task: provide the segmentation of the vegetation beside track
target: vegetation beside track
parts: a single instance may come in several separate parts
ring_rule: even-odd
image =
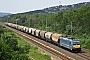
[[[26,41],[21,38],[20,38],[16,41],[18,41],[18,45],[21,47],[26,46],[28,46],[29,44],[30,48],[29,52],[30,50],[29,54],[27,54],[31,60],[51,60],[50,57],[50,56],[42,54],[41,55],[41,51],[40,50],[39,52],[37,47],[33,47],[32,44],[31,46],[30,43]]]
[[[30,45],[28,42],[21,38],[17,36],[10,30],[9,30],[2,26],[0,26],[0,59],[3,60],[51,60],[50,57],[51,56],[44,55],[39,52],[41,51],[38,52],[37,48]]]

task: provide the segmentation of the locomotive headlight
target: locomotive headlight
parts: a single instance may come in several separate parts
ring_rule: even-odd
[[[72,47],[76,48],[80,48],[80,45],[75,45]]]

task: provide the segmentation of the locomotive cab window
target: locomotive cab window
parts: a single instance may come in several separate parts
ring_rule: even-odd
[[[73,45],[80,45],[80,41],[73,41]]]
[[[71,45],[71,42],[70,43]]]

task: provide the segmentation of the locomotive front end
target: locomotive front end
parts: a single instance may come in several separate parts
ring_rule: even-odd
[[[81,51],[81,47],[80,40],[73,40],[73,50],[79,52]]]

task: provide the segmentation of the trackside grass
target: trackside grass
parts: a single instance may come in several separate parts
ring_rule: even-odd
[[[27,46],[31,47],[30,48],[29,53],[26,55],[28,55],[30,60],[51,60],[50,56],[42,54],[41,54],[40,50],[39,52],[37,47],[32,47],[34,46],[30,45],[30,43],[21,38],[16,39],[18,40],[18,46],[22,47]]]

